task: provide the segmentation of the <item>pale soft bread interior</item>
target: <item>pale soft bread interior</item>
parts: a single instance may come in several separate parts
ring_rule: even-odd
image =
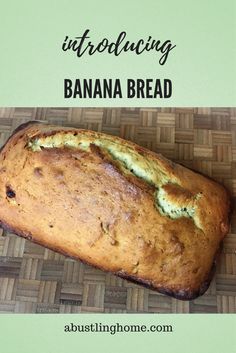
[[[172,202],[168,200],[168,196],[166,192],[162,187],[164,185],[177,182],[174,180],[170,180],[158,164],[136,152],[134,149],[125,147],[116,142],[112,142],[108,139],[88,138],[77,133],[68,132],[65,134],[56,133],[50,136],[32,138],[28,143],[28,147],[34,152],[39,152],[43,148],[61,148],[66,147],[74,149],[79,149],[89,151],[90,149],[90,144],[95,145],[108,153],[115,160],[121,163],[123,167],[137,177],[156,188],[156,192],[154,194],[154,201],[156,207],[162,215],[167,216],[173,219],[184,217],[192,219],[197,227],[201,228],[198,220],[195,216],[195,208],[192,203],[180,207]],[[195,195],[196,200],[201,195]]]

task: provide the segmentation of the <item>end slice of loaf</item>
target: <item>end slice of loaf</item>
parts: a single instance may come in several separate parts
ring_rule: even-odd
[[[229,197],[224,188],[215,182],[182,166],[175,164],[159,155],[120,138],[96,132],[34,123],[29,123],[18,128],[2,149],[0,155],[0,220],[2,225],[18,234],[44,246],[97,267],[158,291],[180,299],[192,299],[205,292],[211,280],[213,265],[221,242],[228,231]]]

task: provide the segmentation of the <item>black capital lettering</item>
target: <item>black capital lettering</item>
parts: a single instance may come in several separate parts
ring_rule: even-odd
[[[127,82],[127,98],[134,98],[135,96],[135,80],[131,79],[128,79]]]
[[[73,91],[72,90],[72,80],[68,79],[65,79],[64,82],[64,98],[71,98],[72,96]]]

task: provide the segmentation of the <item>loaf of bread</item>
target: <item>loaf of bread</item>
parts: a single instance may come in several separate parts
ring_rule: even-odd
[[[208,287],[212,276],[212,270],[221,241],[228,231],[229,197],[224,188],[215,182],[180,165],[176,164],[153,152],[120,138],[96,132],[48,125],[37,123],[27,123],[18,128],[3,147],[0,154],[0,217],[1,225],[21,236],[56,251],[122,277],[179,299],[190,300],[204,293]]]

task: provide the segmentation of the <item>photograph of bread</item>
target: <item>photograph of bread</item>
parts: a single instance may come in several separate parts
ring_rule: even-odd
[[[1,114],[11,114],[12,131],[2,145],[0,156],[0,219],[4,236],[8,232],[14,240],[13,254],[18,252],[21,243],[21,256],[15,256],[19,262],[19,272],[17,276],[10,276],[12,263],[7,268],[8,256],[2,256],[0,260],[0,280],[4,289],[0,298],[7,299],[14,312],[51,312],[78,312],[193,312],[194,302],[208,297],[210,282],[214,283],[216,266],[221,266],[222,241],[230,236],[230,220],[233,200],[230,189],[224,179],[214,178],[214,173],[205,173],[206,169],[214,171],[213,161],[222,168],[223,158],[229,158],[228,144],[222,139],[228,137],[232,123],[232,109],[190,108],[125,109],[77,108],[64,109],[42,108],[3,109]],[[211,298],[216,304],[211,312],[228,312],[218,303],[219,297],[217,290]],[[46,269],[51,261],[45,257],[46,252],[60,261],[55,261],[47,278]],[[25,250],[26,245],[44,252],[43,256],[33,256]],[[95,282],[86,279],[85,268],[93,269]],[[96,284],[96,272],[98,277],[105,277],[105,283]],[[112,292],[114,304],[108,301],[105,294]],[[158,309],[158,299],[169,310]],[[157,307],[151,308],[150,303],[155,295]],[[109,279],[115,283],[116,290],[110,288]],[[140,303],[135,310],[132,306],[132,300]],[[204,311],[209,312],[210,305],[206,302]],[[73,274],[73,267],[80,268],[77,274]],[[66,281],[66,271],[70,278],[71,284]],[[32,113],[24,119],[24,112]],[[176,159],[182,153],[183,161]],[[170,152],[172,146],[174,152],[173,159]],[[119,298],[121,288],[124,298]],[[43,304],[52,305],[48,310]],[[57,274],[60,267],[61,279]]]

